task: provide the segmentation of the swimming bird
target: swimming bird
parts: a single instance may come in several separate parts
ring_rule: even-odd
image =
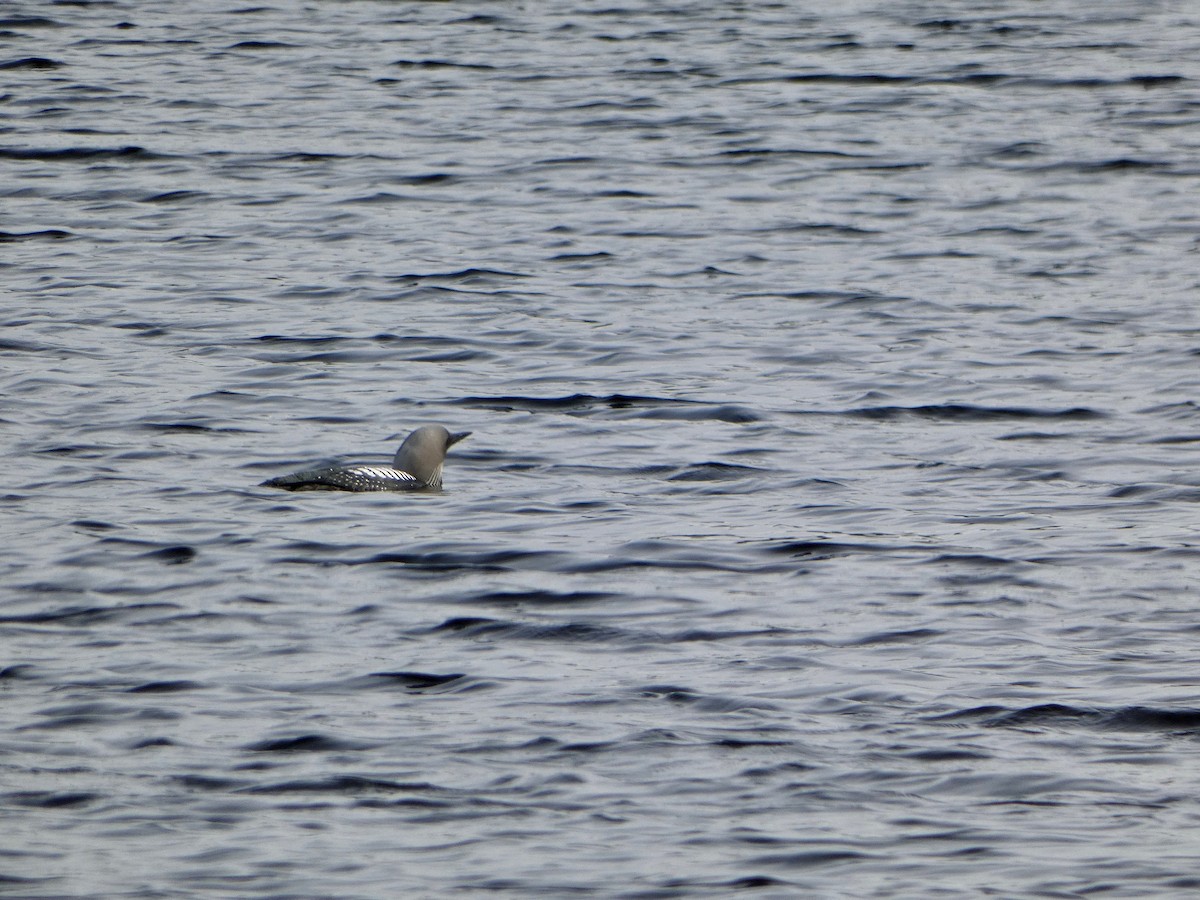
[[[323,490],[338,490],[355,492],[441,490],[443,466],[448,448],[469,436],[471,432],[451,433],[441,425],[425,425],[414,430],[402,443],[391,466],[365,465],[334,466],[303,471],[270,479],[260,485],[294,491]]]

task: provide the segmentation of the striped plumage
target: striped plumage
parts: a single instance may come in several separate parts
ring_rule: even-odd
[[[295,491],[314,490],[335,490],[359,492],[376,491],[411,491],[433,487],[420,481],[409,473],[386,466],[353,465],[349,466],[336,466],[304,471],[278,477],[262,482],[263,486],[274,487]]]
[[[437,490],[442,487],[442,473],[445,456],[449,447],[467,437],[471,432],[452,434],[442,426],[431,425],[418,428],[408,436],[399,449],[391,466],[375,465],[356,465],[327,467],[303,471],[267,480],[261,485],[293,491],[332,490],[359,492]]]

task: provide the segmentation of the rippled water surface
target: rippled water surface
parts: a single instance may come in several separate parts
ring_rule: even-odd
[[[1200,14],[1191,2],[863,3],[608,4],[10,0],[0,10],[0,424],[6,437],[0,635],[0,894],[24,897],[846,896],[1167,897],[1200,889],[1200,603],[1200,372]],[[289,494],[257,486],[265,478],[331,459],[386,462],[410,428],[429,421],[475,434],[450,452],[443,494]]]

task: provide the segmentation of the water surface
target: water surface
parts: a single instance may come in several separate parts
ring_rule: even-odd
[[[1200,21],[1188,3],[843,4],[835,14],[769,1],[712,7],[380,2],[255,4],[13,1],[0,18],[1,384],[7,468],[0,618],[2,892],[23,897],[847,896],[1166,896],[1194,891],[1200,714],[1195,587],[1200,564],[1197,276]],[[286,494],[257,487],[264,478],[330,459],[386,462],[410,428],[428,421],[475,433],[452,450],[441,495]]]

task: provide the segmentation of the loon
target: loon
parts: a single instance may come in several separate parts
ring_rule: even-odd
[[[358,492],[441,490],[443,465],[448,448],[466,438],[471,432],[452,433],[440,425],[425,425],[414,430],[404,441],[396,454],[391,466],[361,465],[335,466],[303,471],[270,479],[261,483],[262,486],[279,488],[292,491],[335,490]]]

